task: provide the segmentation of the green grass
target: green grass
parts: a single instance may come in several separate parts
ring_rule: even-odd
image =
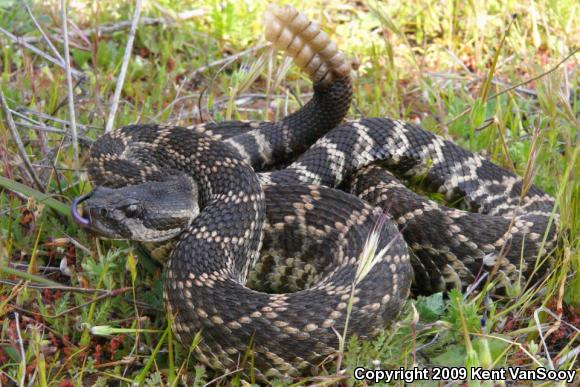
[[[565,370],[577,367],[579,335],[571,326],[580,326],[580,212],[579,97],[578,53],[559,63],[578,48],[580,6],[574,1],[418,1],[392,2],[290,2],[324,27],[357,65],[354,81],[355,103],[348,117],[389,116],[415,122],[466,147],[523,176],[533,171],[533,182],[556,198],[561,216],[561,242],[553,255],[555,263],[546,281],[526,291],[514,285],[509,298],[492,302],[481,294],[434,296],[410,301],[400,319],[374,341],[349,340],[340,366],[348,378],[356,366],[390,368],[439,365],[498,367],[517,366],[532,368],[552,364]],[[197,364],[190,351],[174,341],[164,317],[159,268],[127,243],[96,242],[76,227],[62,209],[74,197],[90,189],[83,174],[76,176],[71,141],[57,132],[39,136],[38,132],[21,127],[21,135],[27,152],[51,199],[37,190],[23,172],[15,145],[3,120],[0,124],[0,281],[0,384],[24,382],[42,386],[101,385],[114,381],[150,385],[203,384],[215,378],[222,384],[245,384],[240,374],[220,375]],[[153,121],[189,124],[212,119],[276,119],[308,100],[312,88],[305,76],[276,56],[270,67],[267,48],[225,64],[214,63],[263,42],[260,19],[266,2],[170,1],[145,2],[143,17],[167,17],[192,9],[203,9],[203,15],[168,26],[139,27],[115,125]],[[75,89],[75,110],[81,138],[95,138],[103,131],[125,46],[127,30],[72,39],[71,55],[74,67],[87,75],[87,80]],[[66,79],[63,70],[0,35],[0,86],[12,110],[27,108],[68,121]],[[97,2],[74,1],[68,15],[81,30],[131,19],[134,3],[105,0]],[[40,36],[20,2],[0,0],[0,27],[18,36]],[[45,31],[60,34],[60,12],[57,1],[33,5],[33,12]],[[316,380],[331,384],[337,375],[331,362]],[[63,129],[62,123],[30,115],[38,124]],[[103,326],[113,328],[108,337],[93,334]],[[87,143],[82,141],[81,163],[87,157]],[[539,307],[561,316],[561,322]],[[51,54],[42,42],[36,46]],[[54,42],[62,53],[61,42]]]

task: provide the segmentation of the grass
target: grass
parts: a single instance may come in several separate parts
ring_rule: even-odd
[[[553,255],[554,266],[545,282],[526,290],[514,285],[509,298],[491,302],[482,293],[438,295],[409,301],[401,318],[375,340],[362,342],[349,338],[338,378],[331,362],[316,381],[327,385],[339,379],[351,383],[355,366],[390,368],[439,365],[497,367],[512,366],[578,368],[580,287],[580,181],[578,45],[580,6],[573,0],[474,1],[334,2],[317,0],[306,4],[289,1],[323,25],[355,63],[355,103],[348,117],[389,116],[415,122],[466,147],[523,176],[557,198],[561,218],[559,246]],[[54,386],[124,384],[162,385],[246,384],[240,373],[216,374],[197,364],[190,351],[174,341],[164,317],[159,277],[161,269],[127,243],[95,241],[83,233],[62,210],[74,197],[89,190],[84,173],[75,173],[75,153],[70,138],[62,135],[69,119],[66,75],[63,69],[0,34],[0,86],[14,114],[27,155],[44,186],[44,194],[27,176],[5,120],[0,121],[0,212],[0,383]],[[166,25],[141,26],[137,32],[115,121],[116,126],[151,121],[189,124],[212,119],[276,119],[297,108],[310,97],[311,87],[306,77],[281,59],[258,47],[244,55],[236,55],[263,43],[260,17],[266,2],[160,1],[143,3],[143,17],[177,20]],[[97,138],[105,126],[127,40],[128,27],[117,32],[69,37],[72,66],[87,76],[80,85],[72,78],[81,165],[87,154],[87,139]],[[104,1],[69,1],[69,33],[130,20],[134,11],[132,2]],[[40,33],[19,1],[0,0],[0,27],[18,36],[39,37]],[[34,3],[31,11],[49,36],[61,37],[60,1]],[[50,48],[41,42],[34,45],[54,57]],[[194,17],[181,19],[188,10],[200,10]],[[64,53],[60,38],[52,41]],[[94,335],[104,328],[108,336]]]

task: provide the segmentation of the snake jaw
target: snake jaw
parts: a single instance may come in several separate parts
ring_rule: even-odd
[[[78,210],[78,206],[83,202],[88,199],[89,199],[92,194],[92,191],[91,193],[80,196],[74,199],[71,205],[71,214],[75,222],[80,225],[84,227],[88,227],[90,224],[90,219],[88,218],[83,217],[83,216]]]

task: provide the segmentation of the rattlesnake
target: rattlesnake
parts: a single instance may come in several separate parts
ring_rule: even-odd
[[[492,270],[499,289],[509,281],[520,281],[534,273],[536,257],[544,256],[555,241],[555,224],[547,231],[554,200],[533,186],[524,189],[522,179],[484,159],[412,124],[386,118],[363,119],[340,125],[348,109],[352,93],[349,67],[344,57],[318,26],[290,7],[270,7],[267,19],[267,37],[295,58],[295,62],[313,78],[315,94],[312,100],[298,111],[276,123],[250,123],[236,122],[193,126],[133,125],[102,135],[92,147],[87,170],[96,189],[72,203],[75,219],[103,236],[149,242],[178,238],[167,263],[164,295],[176,337],[187,347],[200,329],[203,339],[196,349],[198,359],[213,367],[234,369],[250,348],[255,372],[261,377],[297,375],[336,351],[339,333],[371,338],[398,316],[413,283],[417,293],[431,293],[469,285]],[[410,192],[389,170],[404,179],[421,176],[424,185],[445,195],[448,200],[461,202],[462,209],[449,208]],[[85,218],[78,213],[77,205],[84,201]],[[245,285],[250,277],[254,291]],[[274,167],[291,161],[287,167]]]

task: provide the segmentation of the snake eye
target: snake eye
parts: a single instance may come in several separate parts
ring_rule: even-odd
[[[136,204],[132,204],[127,206],[123,209],[126,216],[130,218],[137,217],[140,213],[140,207]]]

